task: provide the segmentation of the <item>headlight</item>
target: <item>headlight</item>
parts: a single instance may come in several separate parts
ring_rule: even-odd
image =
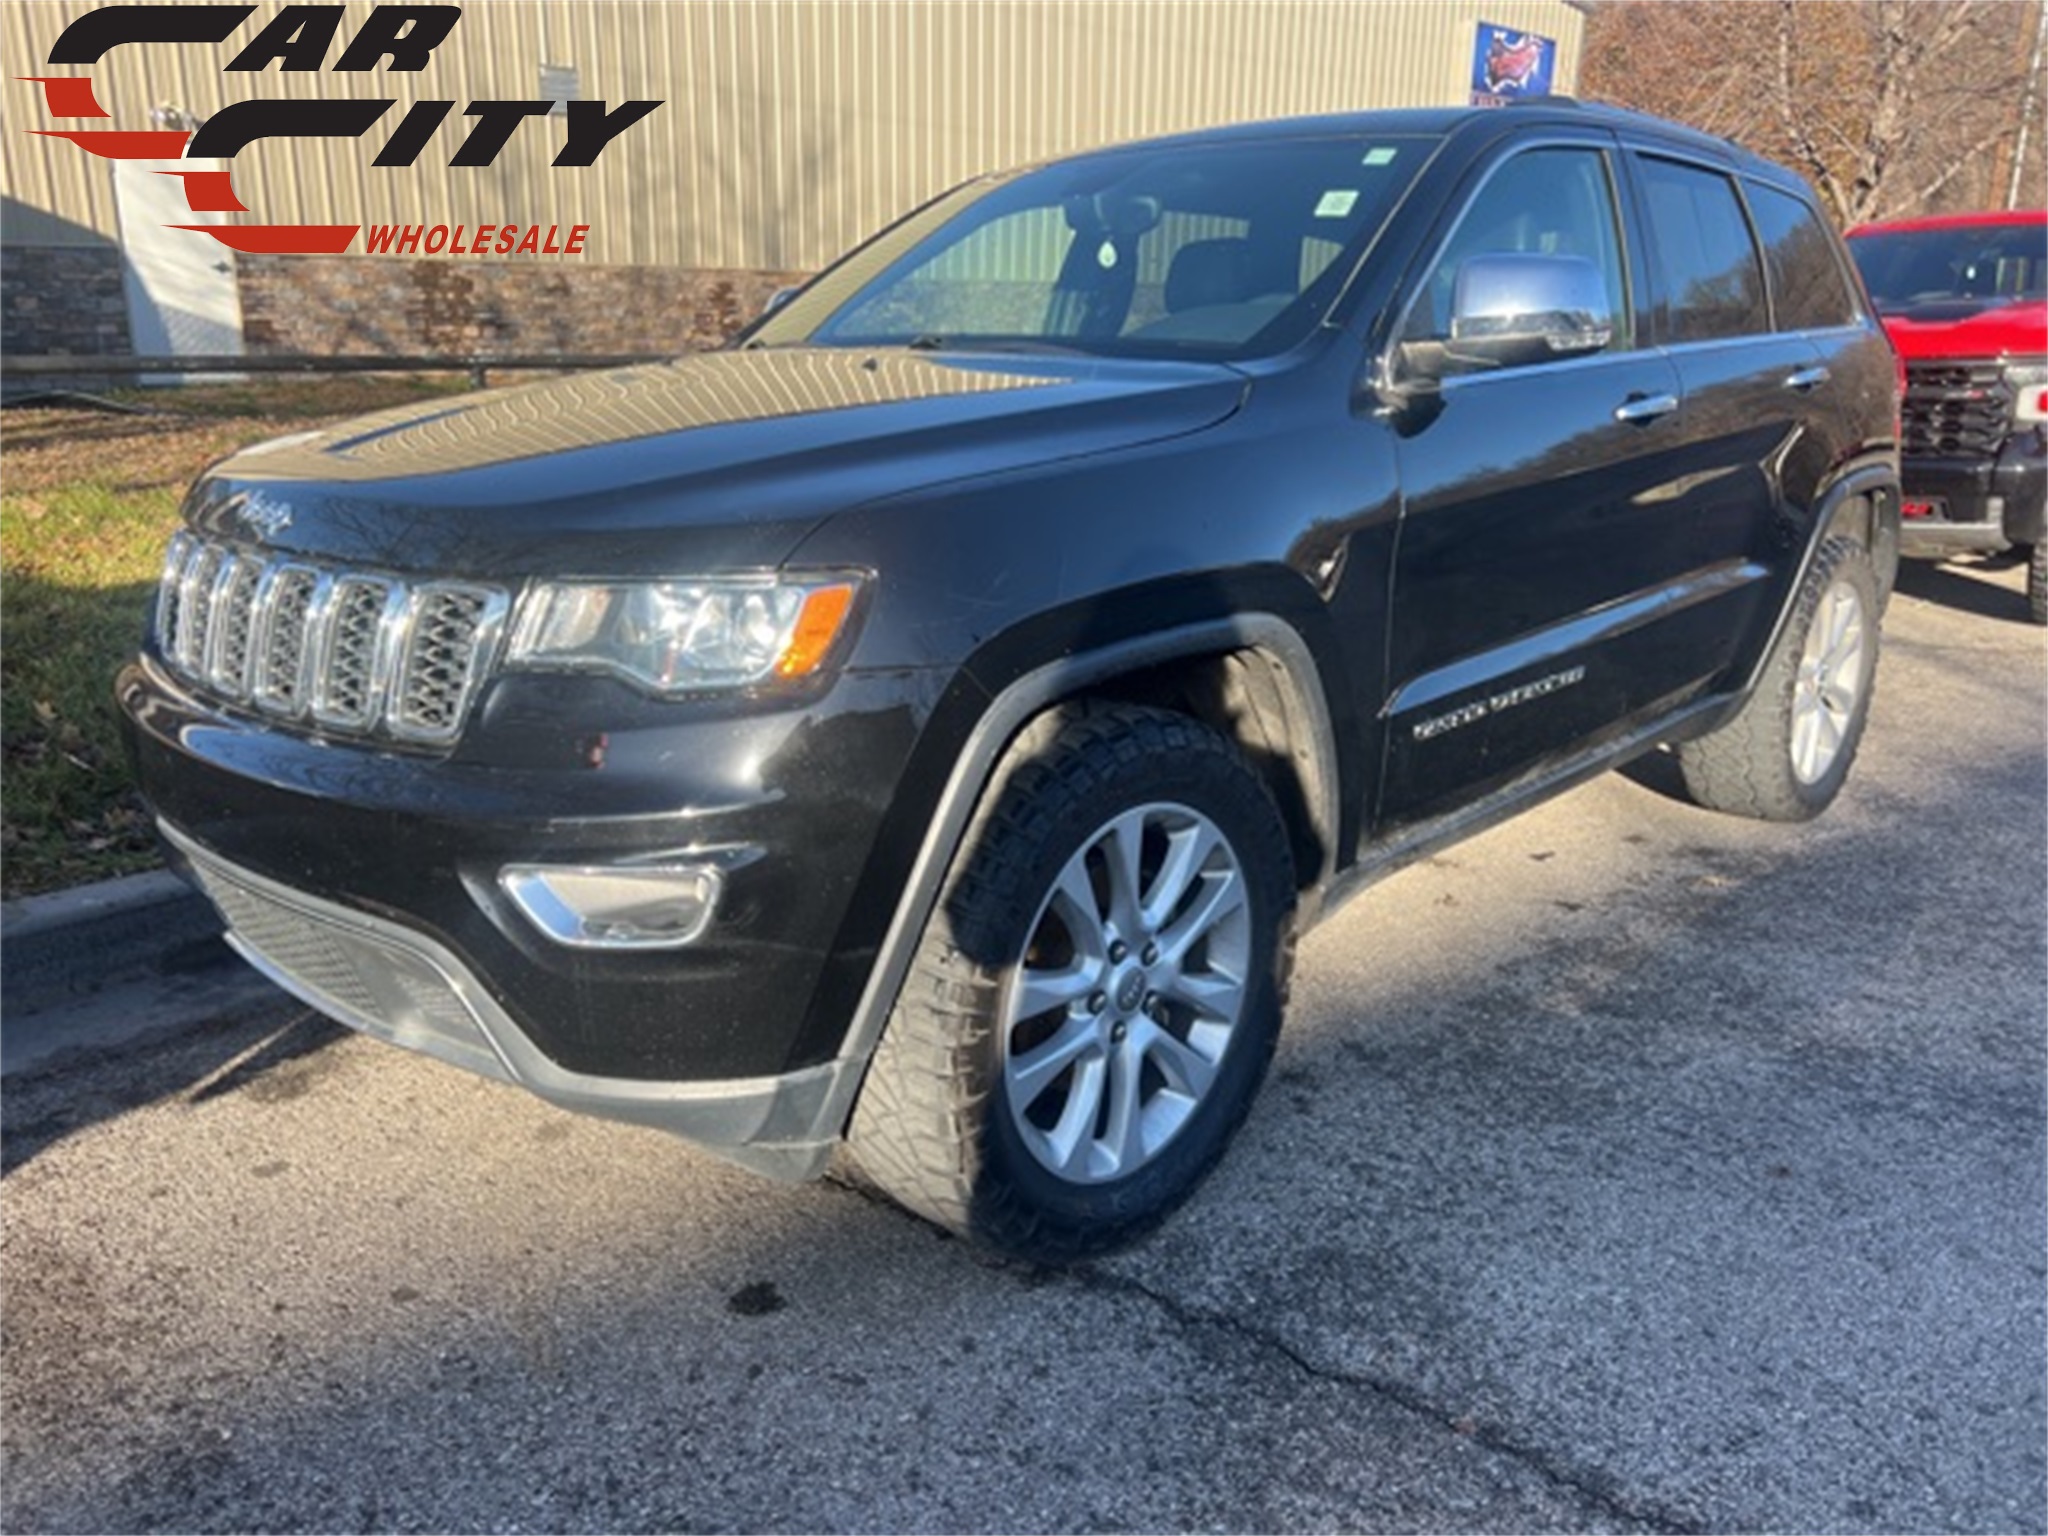
[[[507,664],[517,667],[608,672],[655,693],[667,695],[747,688],[811,676],[830,659],[847,628],[861,581],[856,576],[836,573],[795,578],[771,575],[644,582],[568,582],[540,584],[526,595],[512,637]]]
[[[2016,424],[2037,424],[2048,420],[2048,364],[2008,365],[2006,379],[2014,394],[2014,419]]]

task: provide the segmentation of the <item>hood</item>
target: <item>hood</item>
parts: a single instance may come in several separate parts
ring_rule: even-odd
[[[1233,413],[1247,388],[1243,375],[1223,365],[804,349],[713,353],[412,406],[255,446],[219,462],[194,489],[188,516],[211,536],[381,569],[502,579],[528,575],[624,575],[773,566],[832,513],[930,485],[1119,449],[1199,430]]]
[[[1967,360],[2048,355],[2048,304],[2038,300],[2005,303],[1988,308],[1977,300],[1948,300],[1882,315],[1883,323],[1898,352],[1909,361]]]

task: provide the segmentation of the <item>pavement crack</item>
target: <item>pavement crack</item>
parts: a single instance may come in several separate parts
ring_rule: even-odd
[[[1513,1435],[1505,1428],[1450,1411],[1406,1383],[1374,1373],[1339,1369],[1311,1358],[1281,1336],[1226,1314],[1196,1308],[1135,1278],[1085,1265],[1056,1273],[1086,1289],[1147,1300],[1183,1328],[1193,1332],[1209,1329],[1233,1336],[1317,1382],[1371,1394],[1531,1470],[1553,1486],[1579,1497],[1599,1512],[1631,1526],[1671,1536],[1696,1536],[1708,1529],[1701,1521],[1656,1502],[1629,1496],[1609,1473],[1574,1465]]]
[[[1228,1314],[1202,1310],[1130,1276],[1113,1273],[1089,1262],[1064,1268],[1037,1265],[969,1249],[968,1257],[988,1268],[1009,1273],[1034,1285],[1069,1283],[1090,1291],[1149,1303],[1190,1334],[1210,1330],[1232,1336],[1316,1382],[1370,1394],[1530,1470],[1541,1479],[1618,1523],[1662,1536],[1701,1536],[1710,1526],[1656,1501],[1631,1496],[1605,1471],[1577,1466],[1513,1435],[1506,1428],[1452,1412],[1402,1381],[1373,1373],[1337,1369],[1312,1359],[1280,1335],[1254,1327]],[[828,1169],[824,1183],[915,1226],[937,1233],[937,1229],[866,1184],[842,1164]]]
[[[971,1251],[969,1257],[989,1268],[1011,1273],[1034,1284],[1069,1282],[1085,1290],[1148,1302],[1189,1333],[1210,1330],[1230,1335],[1314,1381],[1348,1390],[1363,1391],[1518,1464],[1616,1522],[1663,1536],[1699,1536],[1710,1528],[1700,1520],[1658,1503],[1628,1495],[1610,1473],[1575,1465],[1513,1435],[1505,1428],[1450,1411],[1407,1384],[1375,1373],[1341,1370],[1316,1361],[1277,1334],[1251,1326],[1231,1315],[1198,1309],[1131,1276],[1109,1272],[1093,1263],[1058,1269]],[[937,1229],[866,1184],[842,1165],[826,1173],[825,1184],[906,1222],[936,1233]]]

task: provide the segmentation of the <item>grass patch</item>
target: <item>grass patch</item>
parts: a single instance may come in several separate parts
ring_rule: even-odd
[[[0,413],[0,829],[0,890],[12,897],[150,868],[158,862],[153,832],[137,800],[119,739],[112,699],[112,678],[138,647],[184,490],[208,461],[254,441],[375,409],[462,390],[459,377],[360,376],[310,382],[272,380],[120,394],[151,409],[149,415],[131,416],[76,409],[12,409]]]

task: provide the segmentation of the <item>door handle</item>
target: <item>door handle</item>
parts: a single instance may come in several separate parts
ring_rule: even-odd
[[[1831,374],[1827,366],[1815,366],[1796,371],[1784,380],[1784,388],[1800,392],[1808,392],[1829,381]]]
[[[1613,414],[1615,421],[1626,424],[1640,424],[1655,420],[1678,409],[1679,403],[1678,397],[1672,394],[1634,395],[1616,408]]]

